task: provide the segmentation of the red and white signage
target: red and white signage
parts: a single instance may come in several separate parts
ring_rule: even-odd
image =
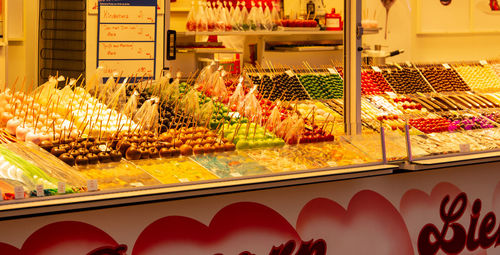
[[[500,222],[496,218],[500,213],[500,175],[498,164],[485,164],[459,168],[392,175],[231,194],[88,211],[45,216],[0,222],[0,254],[52,254],[87,254],[100,255],[109,254],[155,255],[166,254],[275,255],[372,254],[379,255],[396,254],[500,254]]]

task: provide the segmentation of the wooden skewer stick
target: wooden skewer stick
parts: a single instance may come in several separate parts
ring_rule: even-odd
[[[56,139],[55,136],[56,138],[55,133],[55,119],[53,119],[52,124],[53,136],[53,140],[57,140]]]
[[[87,122],[83,122],[82,125],[84,124],[83,128],[81,132],[82,133],[80,133],[78,138],[80,138],[84,133],[89,123],[89,121],[85,121]]]
[[[231,143],[233,143],[235,137],[238,135],[239,131],[240,128],[242,123],[241,122],[242,118],[240,116],[238,123],[237,127],[236,127],[234,132],[233,135],[232,140],[231,138]]]
[[[16,79],[13,85],[13,87],[11,91],[11,95],[12,95],[11,97],[10,104],[14,104],[13,103],[15,99],[16,85],[19,78],[20,77],[16,77]]]
[[[256,122],[254,128],[252,139],[253,140],[255,140],[256,131],[258,126]]]
[[[325,121],[322,126],[321,128],[322,132],[325,126],[328,122],[329,116],[330,118],[330,114],[329,112],[325,120]]]
[[[334,129],[335,125],[336,121],[335,123],[336,118],[335,116],[332,122],[332,127],[329,133],[329,134],[333,134]]]

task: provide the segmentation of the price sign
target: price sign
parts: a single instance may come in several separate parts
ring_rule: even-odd
[[[394,92],[390,92],[388,91],[384,93],[386,93],[386,94],[392,98],[398,97],[397,96]]]
[[[472,151],[470,149],[470,144],[460,144],[459,146],[460,152],[468,152]]]
[[[103,67],[103,77],[110,77],[114,73],[123,73],[122,77],[129,77],[138,74],[144,75],[151,79],[155,77],[157,34],[157,0],[109,0],[103,1],[99,0],[97,9],[98,13],[97,34],[97,65]]]
[[[233,177],[239,177],[243,176],[239,173],[237,172],[233,172],[229,174]]]
[[[91,180],[87,180],[87,191],[91,192],[93,191],[97,191],[98,189],[98,185],[97,180],[93,179]]]
[[[484,66],[485,65],[486,65],[489,63],[485,60],[480,60],[479,63]]]
[[[451,66],[449,64],[445,63],[443,64],[442,64],[445,69],[451,69]]]
[[[326,162],[328,166],[333,167],[334,167],[338,166],[337,162],[333,161],[328,161]]]
[[[290,77],[293,77],[294,75],[293,71],[292,70],[288,70],[284,72]]]
[[[240,114],[237,112],[229,112],[228,115],[229,117],[234,118],[240,118]]]
[[[372,66],[371,68],[376,72],[382,72],[382,70],[377,66]]]
[[[58,186],[57,184],[58,189],[58,193],[61,194],[65,194],[66,188],[66,184],[63,182],[58,182]]]
[[[328,70],[330,74],[338,74],[338,72],[333,68],[327,68],[327,70]]]
[[[14,187],[14,195],[16,200],[19,199],[24,199],[24,188],[21,186],[18,186]]]
[[[185,178],[182,178],[178,180],[183,183],[188,182],[189,182],[189,179]]]
[[[42,184],[38,184],[37,186],[36,184],[36,196],[39,197],[43,197],[44,195],[44,188]]]

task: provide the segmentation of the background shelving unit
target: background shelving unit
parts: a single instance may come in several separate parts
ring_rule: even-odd
[[[177,38],[178,42],[192,42],[205,41],[207,36],[218,36],[220,41],[227,38],[240,37],[244,41],[242,49],[218,48],[178,49],[179,57],[183,61],[176,61],[175,66],[185,70],[192,66],[201,67],[196,63],[202,53],[206,58],[210,54],[227,54],[241,53],[241,61],[246,62],[252,59],[261,65],[276,58],[287,58],[287,60],[295,60],[298,54],[309,53],[313,58],[322,54],[332,54],[330,59],[334,59],[342,54],[344,35],[344,31],[299,30],[284,30],[280,28],[276,31],[226,31],[220,32],[215,31],[209,32],[181,31],[177,33]],[[367,35],[378,34],[381,28],[365,28],[362,34]],[[251,45],[255,46],[251,49]]]
[[[7,32],[7,13],[8,1],[2,1],[0,2],[1,6],[0,7],[2,11],[2,13],[0,16],[0,30],[2,31],[0,39],[0,83],[1,85],[5,84],[6,80],[7,68],[6,62],[7,64],[7,47],[8,43],[7,38],[8,33]]]

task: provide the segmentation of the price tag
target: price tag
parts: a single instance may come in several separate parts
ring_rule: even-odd
[[[326,162],[328,166],[332,167],[336,167],[338,165],[337,162],[333,161],[328,161]]]
[[[487,65],[488,64],[486,60],[480,60],[479,63],[484,66],[485,65]]]
[[[459,146],[460,152],[470,152],[470,144],[460,144]]]
[[[359,159],[354,159],[351,161],[355,164],[361,164],[365,163],[363,160]]]
[[[241,115],[237,112],[229,112],[228,115],[229,117],[234,118],[239,118],[240,116]]]
[[[327,68],[327,70],[328,70],[330,74],[338,74],[338,72],[333,68]]]
[[[97,191],[98,189],[98,185],[97,180],[93,179],[89,180],[87,180],[87,191],[91,192],[93,191]]]
[[[377,66],[373,66],[371,67],[375,72],[379,72],[379,73],[383,71]]]
[[[392,98],[397,97],[397,95],[393,92],[388,91],[386,92],[385,93]]]
[[[63,182],[58,182],[58,186],[57,184],[58,189],[58,193],[61,194],[65,194],[66,186],[67,185]]]
[[[407,61],[405,62],[408,67],[412,67],[412,65],[410,61]]]
[[[178,180],[183,183],[191,181],[190,180],[186,178],[182,178]]]
[[[0,201],[3,201],[3,194],[1,188],[0,191]]]
[[[107,146],[104,144],[98,146],[99,150],[104,152],[105,151],[107,150]]]
[[[19,199],[24,199],[24,188],[21,186],[18,186],[14,187],[14,195],[16,200]]]
[[[232,172],[234,173],[230,173],[230,176],[235,177],[241,177],[242,175],[241,174],[237,172]]]
[[[293,77],[294,75],[293,71],[292,70],[288,70],[284,72],[290,77]]]
[[[37,186],[36,184],[36,196],[39,197],[43,197],[44,195],[44,188],[42,184],[38,184]]]
[[[443,64],[442,64],[445,69],[451,69],[451,66],[449,64],[445,63]]]

